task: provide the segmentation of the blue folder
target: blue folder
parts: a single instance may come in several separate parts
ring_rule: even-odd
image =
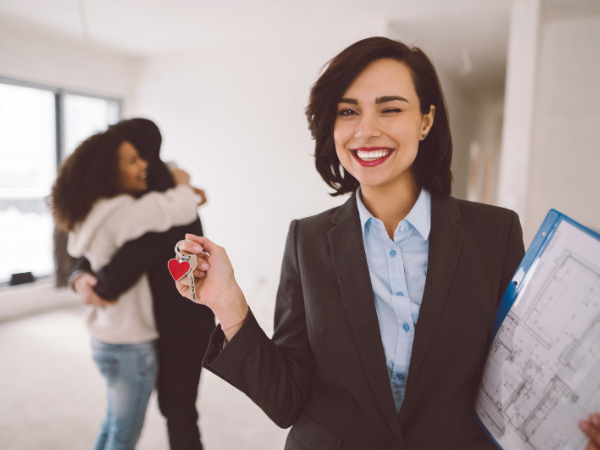
[[[492,342],[495,337],[509,311],[520,293],[524,283],[521,282],[526,279],[533,264],[543,253],[561,222],[565,221],[587,234],[600,241],[600,235],[592,230],[584,226],[556,210],[551,209],[545,219],[528,249],[523,259],[503,296],[493,323],[492,336]]]

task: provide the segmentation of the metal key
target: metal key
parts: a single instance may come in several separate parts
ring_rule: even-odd
[[[194,271],[197,267],[197,257],[194,253],[193,255],[178,255],[180,262],[187,262],[190,264],[190,268],[184,276],[187,276],[189,284],[191,296],[192,301],[196,302],[195,282]]]
[[[180,281],[187,276],[189,284],[190,292],[192,301],[196,302],[195,282],[194,271],[198,266],[197,257],[195,254],[189,255],[182,254],[179,250],[178,245],[185,241],[180,241],[175,245],[176,259],[169,260],[169,269],[171,274],[176,281]],[[186,266],[182,264],[187,263]]]

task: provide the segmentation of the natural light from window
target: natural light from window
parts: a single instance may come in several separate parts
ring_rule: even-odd
[[[116,123],[119,119],[119,106],[118,102],[104,99],[67,94],[64,97],[65,131],[65,144],[64,155],[67,156],[72,153],[77,146],[85,139],[94,134],[106,130],[109,125]]]
[[[54,274],[53,243],[54,224],[46,200],[57,174],[57,163],[58,159],[56,130],[59,126],[63,130],[62,161],[84,140],[93,134],[106,130],[109,125],[118,122],[120,115],[120,103],[116,100],[69,94],[62,91],[0,83],[0,284],[10,280],[12,274],[30,272],[36,277]],[[60,100],[63,112],[62,117],[56,117],[57,96]]]

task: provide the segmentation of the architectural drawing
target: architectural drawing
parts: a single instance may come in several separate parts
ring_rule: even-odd
[[[480,420],[503,449],[552,450],[584,449],[587,441],[576,425],[579,419],[586,418],[590,412],[600,410],[600,242],[566,222],[561,222],[549,244],[533,268],[534,272],[527,285],[523,286],[495,338],[491,347],[477,400],[476,407]]]

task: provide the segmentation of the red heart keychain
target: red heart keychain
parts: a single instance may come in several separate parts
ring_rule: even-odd
[[[180,261],[176,259],[170,259],[168,263],[168,267],[171,274],[174,280],[178,281],[188,274],[191,268],[190,262],[185,261]]]
[[[198,266],[197,256],[195,254],[187,255],[182,254],[179,249],[179,244],[185,241],[179,241],[175,246],[176,259],[170,259],[168,263],[168,268],[172,276],[177,283],[187,276],[190,293],[190,297],[192,301],[196,302],[195,281],[193,272]]]

